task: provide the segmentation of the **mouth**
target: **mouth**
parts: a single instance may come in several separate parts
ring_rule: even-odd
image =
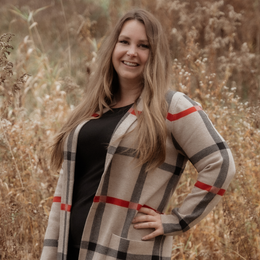
[[[137,63],[125,61],[122,61],[122,63],[126,65],[132,67],[136,67],[140,65]]]

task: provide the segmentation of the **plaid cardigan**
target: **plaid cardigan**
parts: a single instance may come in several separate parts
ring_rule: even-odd
[[[167,152],[165,162],[153,171],[145,172],[144,166],[136,167],[137,159],[132,155],[135,150],[134,135],[139,134],[133,131],[138,121],[133,108],[128,111],[118,124],[112,136],[107,152],[104,171],[84,228],[80,249],[79,260],[113,260],[117,259],[138,260],[170,260],[172,247],[173,235],[177,235],[188,230],[206,216],[220,200],[234,175],[235,169],[233,158],[230,150],[226,143],[216,130],[207,116],[198,104],[180,92],[168,91],[166,98],[169,105],[166,121],[168,132],[166,147]],[[52,205],[42,253],[41,260],[66,260],[68,237],[73,189],[76,152],[78,134],[85,121],[69,134],[65,144],[64,159]],[[188,159],[198,170],[198,178],[191,192],[185,199],[180,208],[176,208],[168,215],[162,213],[161,217],[164,230],[164,234],[149,241],[141,241],[142,236],[151,233],[152,229],[134,229],[132,222],[138,211],[142,206],[154,209],[157,212],[163,213],[173,192],[176,188]],[[138,99],[137,108],[138,112],[142,112],[142,96]],[[121,139],[119,137],[132,130],[132,132]]]

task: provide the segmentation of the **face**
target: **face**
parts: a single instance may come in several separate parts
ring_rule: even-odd
[[[112,56],[112,62],[115,69],[118,75],[120,85],[125,83],[130,84],[128,83],[138,84],[142,81],[144,68],[149,56],[149,44],[148,39],[146,33],[145,26],[140,22],[136,20],[129,20],[124,24],[120,33],[114,50]]]

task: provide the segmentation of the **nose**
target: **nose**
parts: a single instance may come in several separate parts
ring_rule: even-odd
[[[136,56],[137,54],[136,50],[134,46],[131,47],[130,46],[126,54],[129,56]]]

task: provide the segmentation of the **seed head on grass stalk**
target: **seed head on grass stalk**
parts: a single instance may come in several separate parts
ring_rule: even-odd
[[[1,112],[0,116],[3,117],[4,113],[8,106],[20,107],[19,106],[19,92],[24,86],[28,77],[30,76],[29,74],[25,73],[16,79],[13,79],[12,76],[14,75],[13,68],[13,63],[9,61],[8,60],[8,55],[10,55],[10,48],[12,51],[13,47],[10,42],[14,34],[6,33],[0,37],[0,49],[1,47],[0,54],[0,95],[3,96],[3,101],[0,107],[1,111]]]
[[[0,79],[1,84],[4,83],[5,80],[13,75],[13,70],[12,72],[13,66],[13,64],[7,60],[7,55],[10,55],[10,49],[13,49],[13,47],[10,43],[11,38],[15,35],[14,34],[4,33],[0,38],[0,49],[1,47],[0,54],[0,66],[1,70]]]

